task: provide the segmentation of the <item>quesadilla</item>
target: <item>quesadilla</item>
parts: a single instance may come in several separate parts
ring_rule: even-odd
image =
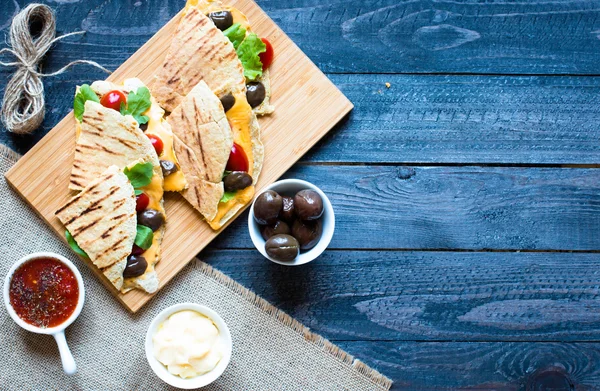
[[[76,95],[75,112],[79,120],[76,124],[76,132],[78,139],[70,186],[71,190],[80,190],[91,180],[111,164],[122,167],[131,162],[132,147],[138,147],[137,138],[143,131],[155,146],[155,151],[159,156],[164,178],[164,190],[169,191],[180,191],[186,188],[187,184],[173,149],[173,135],[168,123],[163,119],[164,112],[151,96],[149,91],[138,78],[124,80],[123,86],[105,81],[96,81],[90,86],[84,85],[78,88]],[[78,116],[77,102],[84,100],[82,113]],[[128,132],[134,125],[133,121],[140,130],[135,132]],[[99,103],[87,105],[89,101]],[[128,133],[121,132],[126,129]]]
[[[245,69],[246,82],[248,83],[247,94],[248,101],[256,115],[265,115],[273,113],[275,108],[270,104],[271,92],[269,67],[273,57],[273,49],[269,41],[264,38],[259,39],[252,31],[251,25],[247,17],[239,9],[225,4],[218,0],[188,0],[188,7],[196,7],[211,19],[223,32],[233,44],[239,58],[244,60],[243,65]],[[262,72],[258,71],[257,65],[248,54],[253,50],[257,50],[262,67]],[[261,43],[265,45],[264,52]]]
[[[182,169],[189,181],[190,187],[181,193],[203,216],[210,223],[217,215],[219,203],[224,194],[223,176],[233,145],[233,134],[220,101],[202,80],[185,98],[177,108],[169,115],[168,121],[175,131],[175,150],[181,158]]]
[[[109,166],[115,166],[131,177],[135,191],[133,211],[138,212],[135,220],[138,234],[152,235],[152,240],[143,247],[137,247],[127,263],[123,264],[122,259],[113,258],[114,263],[101,262],[99,266],[115,286],[123,292],[136,288],[152,293],[158,288],[158,280],[153,268],[160,261],[162,240],[164,233],[166,216],[163,204],[163,171],[151,139],[138,127],[139,121],[133,118],[140,115],[141,110],[148,111],[142,107],[130,114],[123,115],[114,108],[109,108],[98,102],[99,96],[88,86],[82,85],[76,96],[75,115],[79,123],[70,188],[81,191],[88,196],[78,195],[84,204],[90,200],[86,197],[92,195],[89,189]],[[82,219],[76,214],[84,210],[80,208],[73,210],[69,208],[66,212],[62,209],[57,215],[70,232],[69,225]],[[85,253],[89,237],[84,237],[82,246],[76,233],[71,232],[73,243],[79,244]],[[141,270],[138,261],[135,274],[127,270],[140,256],[147,265]],[[104,242],[104,232],[88,231],[100,244]],[[138,89],[137,93],[129,92],[127,99],[144,94]],[[69,217],[61,218],[62,213],[69,213]],[[100,214],[111,209],[101,208]],[[93,260],[94,249],[88,256]],[[129,252],[132,253],[132,247],[128,246]],[[85,100],[81,101],[82,94]],[[154,222],[149,219],[154,218]]]
[[[235,8],[223,5],[220,1],[189,0],[187,4],[166,56],[163,66],[157,75],[152,89],[159,104],[169,112],[173,111],[179,104],[183,98],[199,81],[204,80],[215,94],[221,99],[231,99],[228,94],[238,99],[237,93],[246,94],[247,100],[257,115],[271,114],[275,109],[270,103],[270,84],[268,68],[273,57],[273,49],[267,39],[259,37],[251,31],[249,22],[245,15]],[[264,58],[267,53],[270,59]],[[227,105],[224,100],[224,104],[227,112]]]
[[[158,279],[154,270],[154,266],[160,254],[160,243],[164,229],[164,224],[154,231],[149,227],[139,225],[136,195],[137,191],[147,191],[152,188],[152,182],[162,181],[162,178],[154,178],[154,171],[151,163],[139,160],[123,170],[113,164],[58,210],[56,214],[65,227],[68,242],[77,253],[90,259],[93,264],[100,269],[117,290],[125,292],[134,288],[139,288],[151,293],[158,289]],[[134,190],[134,185],[140,188]]]
[[[171,113],[167,120],[180,140],[175,139],[175,149],[182,163],[184,173],[190,183],[190,188],[183,192],[186,198],[204,217],[213,229],[219,229],[244,206],[250,202],[254,194],[254,188],[262,167],[264,148],[260,140],[260,131],[256,115],[248,101],[246,84],[248,71],[244,67],[232,42],[198,6],[188,4],[178,27],[163,64],[154,83],[151,87],[158,103]],[[222,147],[228,144],[228,139],[217,140],[218,132],[206,136],[210,143],[216,143],[214,148],[203,152],[193,143],[192,135],[203,135],[208,121],[218,122],[224,112],[230,127],[233,141],[228,160],[224,161],[226,150]],[[215,214],[215,199],[221,193],[220,178],[207,176],[206,168],[202,167],[207,157],[219,163],[208,168],[224,176],[225,171],[235,171],[237,176],[248,175],[252,181],[251,185],[229,191],[225,186]],[[219,102],[213,97],[210,110],[198,103],[194,106],[193,102],[203,101],[214,94]],[[237,154],[244,158],[234,159]],[[252,40],[258,39],[254,33]],[[234,164],[241,159],[242,164]],[[239,37],[244,41],[249,38]],[[202,119],[196,124],[198,117]]]

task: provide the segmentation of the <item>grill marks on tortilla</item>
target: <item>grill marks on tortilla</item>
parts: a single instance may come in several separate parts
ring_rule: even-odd
[[[96,178],[112,164],[116,165],[121,168],[136,160],[151,161],[154,165],[158,166],[158,159],[149,140],[139,128],[137,122],[130,116],[124,116],[112,109],[107,108],[96,102],[86,101],[82,120],[80,134],[76,144],[74,161],[71,175],[69,188],[73,190],[81,190]]]
[[[168,111],[172,112],[195,85],[203,79],[213,91],[218,95],[227,92],[245,92],[245,79],[243,75],[243,68],[233,46],[229,40],[202,11],[194,7],[189,7],[180,22],[172,40],[167,54],[152,89],[155,97],[160,105]]]
[[[56,212],[57,216],[74,238],[80,247],[87,253],[94,264],[102,269],[125,260],[131,251],[135,239],[137,219],[135,209],[135,197],[134,190],[122,170],[116,166],[111,166],[86,188],[80,193],[74,197]]]

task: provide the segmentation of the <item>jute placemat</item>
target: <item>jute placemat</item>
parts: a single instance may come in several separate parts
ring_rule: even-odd
[[[144,308],[137,314],[130,314],[116,301],[91,272],[6,183],[3,175],[20,156],[0,144],[0,275],[4,277],[13,262],[28,253],[39,251],[51,251],[62,254],[76,263],[84,278],[86,291],[86,300],[82,313],[75,323],[67,329],[67,338],[78,365],[78,373],[70,378],[63,374],[57,349],[52,337],[29,333],[18,327],[7,314],[4,305],[0,306],[0,350],[2,357],[2,367],[0,371],[0,389],[5,390],[157,390],[171,389],[152,373],[147,363],[143,347],[146,330],[152,318],[160,311],[170,305],[180,302],[197,302],[211,307],[221,315],[229,326],[233,339],[233,357],[223,377],[204,389],[213,390],[302,390],[388,391],[391,386],[390,380],[321,337],[312,333],[300,323],[212,267],[198,260],[193,261]]]

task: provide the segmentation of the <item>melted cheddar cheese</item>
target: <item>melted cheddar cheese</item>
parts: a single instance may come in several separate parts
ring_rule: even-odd
[[[158,136],[163,142],[163,151],[158,159],[171,161],[178,167],[178,171],[164,177],[164,191],[181,191],[187,188],[187,182],[185,178],[175,154],[173,146],[173,134],[169,124],[163,117],[164,116],[164,112],[152,97],[152,103],[145,115],[149,117],[148,126],[145,132],[147,134],[152,134]]]
[[[254,159],[252,147],[252,139],[250,125],[252,118],[252,109],[248,103],[244,92],[239,92],[234,95],[235,99],[235,104],[226,114],[233,133],[234,143],[242,147],[248,159],[248,174],[253,176]],[[208,222],[212,229],[216,230],[221,228],[223,224],[223,219],[228,216],[229,212],[235,209],[236,211],[240,209],[251,201],[254,194],[254,186],[252,185],[244,189],[237,191],[232,199],[225,203],[219,203],[218,210],[216,216],[213,220]]]
[[[153,271],[160,255],[160,247],[164,230],[162,227],[154,232],[152,244],[142,255],[146,260],[148,265],[144,274],[138,277],[126,279],[125,278],[121,290],[124,293],[136,287],[135,282],[138,279],[143,279],[149,273]],[[149,196],[149,203],[148,208],[157,210],[165,216],[165,225],[166,223],[166,216],[162,201],[164,191],[163,188],[163,181],[159,173],[160,167],[154,167],[154,174],[150,183],[140,189]],[[131,165],[132,167],[135,163]]]

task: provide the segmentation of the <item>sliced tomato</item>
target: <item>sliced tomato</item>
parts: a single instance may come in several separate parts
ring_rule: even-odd
[[[140,212],[145,210],[148,206],[150,200],[148,195],[144,193],[142,193],[136,196],[136,212]]]
[[[147,134],[147,136],[150,140],[158,156],[162,154],[164,146],[163,141],[158,136],[151,134]]]
[[[229,159],[226,166],[226,170],[231,171],[241,171],[248,172],[248,159],[246,154],[242,147],[235,143],[234,143],[232,147]]]
[[[114,90],[107,93],[101,98],[100,103],[105,107],[113,109],[120,112],[121,103],[126,104],[126,97],[124,93],[118,90]]]
[[[262,42],[266,45],[266,51],[259,54],[259,57],[261,61],[263,71],[269,67],[272,63],[274,55],[274,51],[272,46],[270,42],[265,38],[261,38]]]

